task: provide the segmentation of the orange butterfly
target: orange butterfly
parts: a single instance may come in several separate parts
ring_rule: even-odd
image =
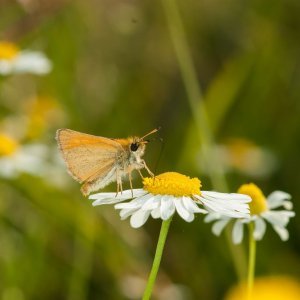
[[[110,183],[116,181],[117,183],[117,193],[122,190],[122,177],[128,174],[130,185],[132,190],[132,182],[131,173],[134,169],[138,170],[141,176],[140,169],[145,168],[151,176],[154,176],[147,166],[144,160],[141,158],[144,154],[148,141],[143,138],[158,131],[158,129],[153,130],[141,138],[137,137],[130,137],[126,139],[114,139],[91,135],[82,133],[68,129],[58,129],[56,135],[56,139],[69,173],[74,179],[83,184],[81,188],[82,193],[86,196],[90,193],[99,189],[103,188]]]

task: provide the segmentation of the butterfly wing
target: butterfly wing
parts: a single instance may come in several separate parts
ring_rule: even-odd
[[[111,139],[107,138],[90,135],[67,129],[59,129],[56,134],[56,138],[63,157],[69,172],[73,178],[81,183],[87,181],[94,181],[98,178],[104,178],[115,165],[120,156],[124,155],[124,148],[117,142]]]

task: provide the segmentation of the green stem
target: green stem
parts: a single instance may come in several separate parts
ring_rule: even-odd
[[[247,285],[247,298],[248,300],[252,299],[253,281],[254,283],[255,274],[255,270],[256,250],[256,241],[254,238],[254,223],[252,222],[250,223],[249,224],[249,251],[248,266]]]
[[[245,281],[247,274],[246,275],[247,269],[247,260],[245,252],[242,244],[236,245],[232,243],[232,225],[227,227],[224,231],[227,244],[229,250],[232,256],[232,259],[235,270],[238,277],[240,281]]]
[[[169,228],[172,218],[171,216],[168,220],[162,222],[162,224],[160,232],[156,250],[151,271],[148,280],[144,293],[142,300],[146,300],[150,299],[155,281],[156,279],[160,264],[164,247]]]

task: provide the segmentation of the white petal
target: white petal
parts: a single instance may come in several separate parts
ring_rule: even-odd
[[[277,225],[283,227],[285,227],[288,223],[290,218],[295,216],[295,213],[291,211],[267,211],[263,213],[262,212],[261,216],[273,225]]]
[[[160,205],[159,207],[151,211],[151,216],[155,219],[157,219],[161,217]]]
[[[144,204],[142,207],[143,210],[152,210],[160,206],[161,197],[163,196],[159,195],[155,196],[153,194],[152,198],[148,199]]]
[[[119,194],[117,196],[116,193],[99,193],[93,194],[89,196],[89,199],[94,200],[109,198],[113,198],[125,200],[130,199],[132,198],[132,196],[131,190],[125,190],[121,193],[117,193]],[[140,196],[144,195],[149,192],[142,189],[133,189],[132,191],[134,196],[133,198],[140,197]]]
[[[214,223],[212,227],[212,232],[217,236],[219,236],[227,224],[229,223],[230,219],[224,219],[220,220]]]
[[[100,199],[93,201],[92,206],[95,206],[107,204],[113,204],[118,203],[122,201],[124,201],[127,199],[122,199],[114,197],[110,198],[106,198]]]
[[[209,223],[213,221],[217,220],[221,218],[221,215],[218,213],[210,213],[204,218],[204,222],[207,223]]]
[[[277,232],[280,237],[282,241],[287,241],[289,237],[289,233],[287,229],[283,227],[275,225],[273,227],[276,232]]]
[[[34,51],[22,51],[15,60],[14,63],[14,72],[18,73],[22,73],[27,72],[38,74],[46,74],[50,72],[52,67],[50,60],[46,57],[43,53]]]
[[[234,225],[233,227],[232,236],[234,245],[235,244],[237,244],[241,243],[241,242],[243,238],[243,222],[242,222],[239,220],[237,220]]]
[[[9,61],[0,59],[0,74],[5,75],[7,75],[13,72],[13,64]]]
[[[178,213],[185,221],[190,222],[194,219],[194,215],[187,210],[183,204],[183,200],[180,198],[176,197],[176,199],[174,199],[175,206]]]
[[[282,191],[274,191],[267,197],[268,207],[270,209],[276,208],[282,205],[285,200],[289,200],[291,199],[291,195]]]
[[[89,196],[89,199],[94,200],[98,200],[110,198],[115,198],[113,197],[118,198],[114,196],[116,196],[116,193],[96,193],[98,194],[93,194]]]
[[[206,191],[202,191],[200,198],[204,205],[208,206],[211,210],[222,213],[223,215],[227,215],[231,217],[242,217],[242,215],[247,216],[249,213],[249,206],[247,203],[252,199],[246,195],[236,194],[231,194],[221,193]]]
[[[182,200],[183,198],[183,204],[187,210],[191,213],[201,213],[206,214],[208,213],[207,210],[203,209],[200,209],[195,202],[191,198],[187,197],[183,197]]]
[[[116,204],[115,207],[116,209],[120,209],[139,208],[144,205],[147,201],[153,197],[153,195],[151,194],[146,194],[146,195],[139,197],[136,198],[130,201],[129,202]]]
[[[265,233],[266,229],[266,225],[265,221],[261,218],[257,218],[254,220],[255,226],[254,233],[253,233],[255,241],[256,240],[261,240],[263,237]]]
[[[167,220],[168,219],[174,214],[175,210],[175,205],[173,199],[175,197],[165,196],[161,199],[161,204],[160,209],[161,217],[163,220]],[[176,199],[175,200],[176,202]]]
[[[242,208],[248,208],[248,204],[247,203],[251,201],[251,199],[248,195],[230,194],[223,193],[211,192],[203,191],[200,197],[201,199],[201,197],[207,200],[213,201],[218,204],[221,205],[226,206],[226,207],[231,209]],[[233,195],[233,197],[231,200],[231,195]],[[239,195],[239,197],[236,196]],[[198,197],[200,196],[195,196]]]
[[[232,201],[228,200],[212,198],[212,197],[206,195],[206,193],[202,193],[202,196],[195,197],[198,199],[202,202],[206,209],[210,211],[211,212],[216,212],[224,216],[226,216],[234,218],[245,218],[249,217],[249,208],[248,204],[244,203],[238,203],[240,202],[234,203],[237,201]]]
[[[217,199],[221,199],[228,200],[237,201],[241,203],[247,203],[251,202],[251,198],[248,196],[243,194],[233,193],[223,193],[212,191],[201,191],[201,194],[204,194],[203,193],[208,196]]]
[[[145,224],[150,214],[150,211],[144,211],[140,209],[140,210],[137,211],[131,216],[130,223],[133,228],[138,228]]]
[[[129,199],[132,199],[144,196],[144,195],[148,194],[148,192],[142,189],[132,189],[134,190],[128,189],[130,190],[125,190],[121,192],[118,193],[118,197]]]
[[[120,210],[120,214],[121,220],[124,220],[130,216],[135,212],[138,210],[134,208],[131,209],[124,209]]]
[[[286,210],[292,210],[293,208],[293,203],[290,201],[284,201],[282,205]]]

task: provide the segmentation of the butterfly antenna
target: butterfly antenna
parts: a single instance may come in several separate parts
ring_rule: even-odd
[[[156,128],[151,131],[139,139],[142,140],[146,137],[154,133],[158,132],[161,128],[162,127],[157,127],[159,128]]]

